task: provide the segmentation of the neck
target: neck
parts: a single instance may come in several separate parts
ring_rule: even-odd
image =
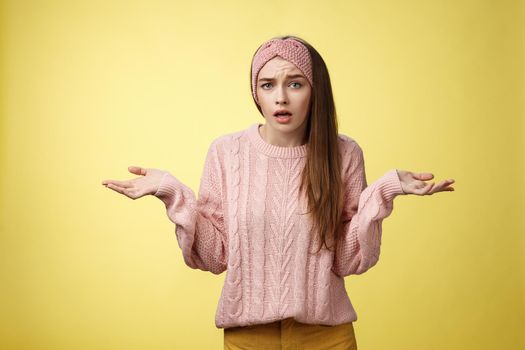
[[[303,145],[306,143],[305,136],[305,127],[302,125],[295,130],[289,133],[283,133],[276,130],[264,124],[260,127],[260,133],[263,140],[270,144],[277,146],[284,147],[294,147]]]

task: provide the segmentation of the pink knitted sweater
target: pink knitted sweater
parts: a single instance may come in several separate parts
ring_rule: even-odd
[[[305,195],[299,195],[300,175],[306,161],[307,145],[288,147],[275,146],[266,142],[259,133],[260,123],[254,123],[247,129],[218,137],[212,142],[207,154],[197,200],[193,190],[168,173],[164,175],[155,196],[162,200],[166,207],[168,217],[175,225],[175,234],[185,262],[189,267],[218,274],[227,270],[215,317],[216,328],[224,328],[267,323],[290,317],[302,323],[328,325],[336,325],[357,320],[357,315],[346,292],[344,277],[353,274],[362,274],[377,263],[380,252],[382,220],[392,212],[394,196],[404,194],[396,169],[391,169],[371,185],[367,187],[364,165],[363,151],[355,140],[340,133],[338,139],[343,158],[342,171],[345,189],[345,202],[342,222],[344,233],[334,252],[324,248],[316,255],[307,253],[316,251],[318,242],[317,235],[310,231],[312,222],[308,215],[301,215],[307,211]]]

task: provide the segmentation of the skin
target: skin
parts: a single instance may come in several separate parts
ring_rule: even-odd
[[[285,60],[278,56],[276,56],[265,64],[259,72],[256,86],[257,92],[258,103],[263,113],[266,123],[260,127],[259,131],[263,139],[267,142],[273,145],[286,147],[302,145],[306,142],[305,137],[311,94],[311,86],[307,79],[295,65]],[[275,116],[273,115],[276,110],[285,108],[292,113],[291,121],[286,124],[278,123]],[[289,75],[299,75],[302,77],[292,78],[288,78]],[[269,77],[271,80],[264,79]]]
[[[306,125],[310,105],[311,87],[307,79],[295,65],[277,56],[267,62],[259,72],[257,83],[257,91],[258,103],[263,113],[266,123],[259,128],[260,136],[270,144],[283,147],[291,147],[304,144]],[[153,168],[145,168],[138,166],[128,166],[129,172],[140,177],[122,181],[109,179],[102,181],[103,185],[132,199],[155,194],[166,171]],[[403,190],[405,195],[412,194],[421,196],[434,194],[439,192],[454,191],[452,186],[454,179],[443,180],[438,183],[434,182],[426,183],[434,178],[434,174],[427,172],[418,172],[396,169]],[[276,110],[282,108],[289,110],[292,114],[291,120],[286,124],[278,123],[273,114]],[[291,79],[287,76],[296,74],[303,76]],[[272,80],[262,80],[268,77]]]

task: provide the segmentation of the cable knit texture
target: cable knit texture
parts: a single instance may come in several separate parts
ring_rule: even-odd
[[[353,274],[362,274],[377,263],[380,253],[382,220],[392,213],[394,196],[404,194],[396,169],[391,169],[368,187],[365,173],[363,151],[355,140],[343,134],[338,137],[343,161],[342,170],[345,198],[342,223],[344,231],[334,252],[324,248],[314,255],[319,242],[307,210],[307,197],[298,191],[307,153],[307,145],[288,147],[275,146],[262,139],[258,128],[262,125],[257,122],[246,129],[218,137],[212,142],[207,154],[197,200],[194,191],[168,172],[164,175],[155,196],[164,202],[169,219],[175,224],[176,237],[185,262],[189,267],[219,274],[226,270],[224,283],[216,312],[215,323],[217,328],[262,324],[291,317],[302,323],[328,325],[335,325],[356,321],[357,316],[345,288],[344,277]]]

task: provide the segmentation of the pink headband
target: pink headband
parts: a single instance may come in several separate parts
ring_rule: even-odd
[[[256,53],[252,63],[252,92],[254,99],[258,102],[256,91],[256,85],[258,74],[262,67],[270,60],[276,56],[279,56],[297,66],[306,77],[311,85],[313,87],[311,56],[306,46],[297,40],[290,38],[285,39],[272,39],[263,44]]]

